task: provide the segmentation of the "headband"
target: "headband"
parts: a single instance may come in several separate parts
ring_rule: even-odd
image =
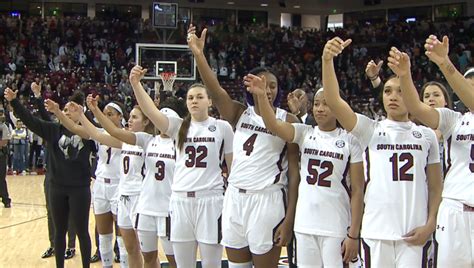
[[[169,108],[163,108],[159,111],[161,112],[168,117],[172,117],[179,118],[181,117],[173,110]]]
[[[114,108],[118,112],[123,116],[123,112],[120,106],[117,104],[113,102],[109,102],[105,107],[105,108],[110,107]]]
[[[470,74],[473,74],[474,72],[474,68],[470,68],[469,70],[465,72],[464,77],[466,77]]]

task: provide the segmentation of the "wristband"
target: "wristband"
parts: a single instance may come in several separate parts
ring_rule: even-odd
[[[379,75],[376,75],[372,77],[368,77],[370,81],[374,81],[378,79],[376,78],[379,78]]]
[[[347,233],[347,237],[350,239],[354,240],[358,240],[361,238],[359,237],[353,237],[348,234],[350,233]]]

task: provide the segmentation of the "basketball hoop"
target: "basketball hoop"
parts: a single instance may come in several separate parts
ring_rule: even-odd
[[[172,72],[162,72],[160,75],[160,77],[162,81],[164,91],[173,91],[173,85],[175,81],[176,77],[176,73]]]

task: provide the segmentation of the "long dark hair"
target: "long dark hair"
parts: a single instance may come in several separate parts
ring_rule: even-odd
[[[423,102],[424,97],[424,93],[427,87],[430,86],[437,86],[441,90],[444,97],[446,103],[445,107],[452,109],[453,107],[451,98],[445,86],[442,84],[438,82],[434,81],[430,81],[430,82],[425,83],[421,89],[419,95],[421,101]]]
[[[154,135],[155,133],[155,128],[153,124],[149,118],[145,115],[139,105],[136,105],[132,108],[139,110],[142,115],[143,119],[144,120],[148,120],[148,124],[145,127],[144,132]]]
[[[270,68],[266,67],[257,67],[249,71],[250,74],[256,75],[260,75],[264,73],[269,73],[273,75],[278,79],[277,75]],[[250,93],[245,89],[244,88],[246,101],[248,106],[254,106],[254,102],[253,95]],[[282,91],[278,85],[277,92],[277,94],[274,101],[273,102],[273,106],[275,107],[279,107],[281,99]]]
[[[189,112],[184,118],[182,123],[178,132],[178,147],[177,145],[178,150],[181,150],[184,144],[184,142],[187,136],[191,121],[191,116]],[[195,83],[190,86],[187,91],[186,98],[188,93],[192,88],[200,87],[205,89],[207,95],[209,99],[211,97],[210,96],[207,89],[203,84],[199,83]]]

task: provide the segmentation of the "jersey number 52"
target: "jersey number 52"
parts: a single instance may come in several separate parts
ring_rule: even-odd
[[[317,183],[318,186],[327,187],[331,187],[331,181],[329,180],[324,180],[331,175],[332,175],[334,166],[332,162],[328,161],[322,161],[318,159],[309,159],[308,163],[307,170],[309,174],[306,179],[308,183],[308,184],[313,185]],[[325,170],[320,174],[319,175],[317,168],[315,167],[319,167]]]

